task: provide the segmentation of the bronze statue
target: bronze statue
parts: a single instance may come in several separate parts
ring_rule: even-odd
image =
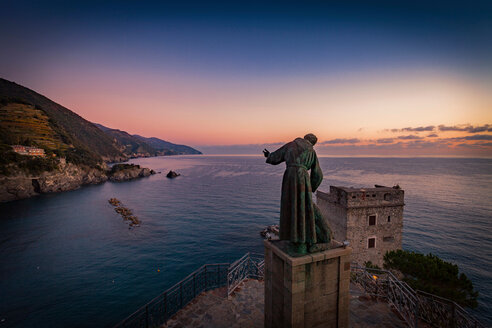
[[[266,149],[262,150],[268,164],[277,165],[286,161],[286,169],[283,177],[282,186],[280,218],[280,240],[289,240],[292,244],[291,250],[296,253],[304,254],[308,251],[315,252],[328,248],[331,237],[331,231],[326,221],[322,216],[317,206],[313,203],[312,194],[320,185],[323,177],[316,153],[313,148],[317,141],[317,136],[308,133],[304,138],[297,138],[271,153]],[[311,175],[307,171],[311,169]]]

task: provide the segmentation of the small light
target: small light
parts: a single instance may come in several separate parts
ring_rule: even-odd
[[[377,280],[379,278],[375,275],[372,276],[374,280]]]
[[[343,247],[345,248],[349,246],[350,244],[351,243],[347,240],[343,241]]]

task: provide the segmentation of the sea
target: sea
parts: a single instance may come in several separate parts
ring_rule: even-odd
[[[281,182],[285,165],[269,166],[262,156],[225,156],[196,155],[134,159],[132,163],[151,168],[161,174],[126,182],[86,186],[74,191],[42,195],[29,199],[0,204],[0,327],[111,327],[151,299],[202,265],[208,263],[231,262],[248,252],[263,252],[261,230],[269,225],[278,223]],[[390,186],[398,184],[405,192],[403,249],[425,253],[430,252],[456,264],[472,281],[479,294],[479,307],[469,311],[487,326],[492,323],[492,159],[462,158],[419,158],[319,157],[325,179],[318,190],[329,191],[329,186],[371,187],[375,184]],[[116,197],[142,221],[141,226],[132,228],[115,212],[107,199]],[[165,178],[170,169],[182,175],[174,179]]]

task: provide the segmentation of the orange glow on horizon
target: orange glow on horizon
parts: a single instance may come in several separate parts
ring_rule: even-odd
[[[388,129],[400,129],[413,126],[470,124],[479,125],[492,123],[492,95],[487,91],[491,81],[484,81],[445,72],[412,71],[408,72],[372,72],[349,77],[275,79],[252,82],[186,77],[167,79],[161,76],[139,76],[139,72],[127,72],[107,73],[97,79],[88,77],[68,82],[58,80],[46,84],[41,92],[87,119],[114,128],[149,137],[153,136],[176,143],[198,146],[215,145],[258,144],[289,141],[308,132],[316,134],[321,142],[338,138],[359,138],[362,145],[367,144],[366,140],[395,137]],[[446,137],[459,136],[457,132],[446,132]]]

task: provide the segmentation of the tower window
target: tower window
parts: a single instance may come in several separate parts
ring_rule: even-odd
[[[386,236],[388,237],[383,237],[383,242],[392,242],[394,241],[394,237],[392,236]]]
[[[388,216],[387,218],[387,222],[391,222],[391,216]]]
[[[368,248],[375,248],[375,238],[369,238],[368,241]]]
[[[376,225],[376,217],[375,215],[371,215],[370,217],[369,215],[369,226]]]
[[[386,201],[390,201],[391,199],[391,195],[389,193],[385,193],[387,194],[384,194],[384,200]]]

